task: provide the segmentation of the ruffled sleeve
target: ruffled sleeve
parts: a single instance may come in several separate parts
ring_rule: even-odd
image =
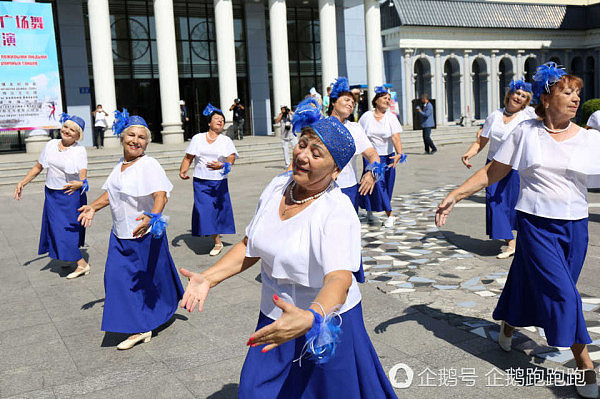
[[[596,188],[600,187],[600,164],[597,160],[600,152],[600,131],[592,129],[588,130],[581,129],[584,130],[579,133],[585,135],[584,145],[581,145],[577,150],[576,154],[572,155],[567,169],[587,176],[587,188]]]
[[[482,128],[481,134],[481,137],[489,138],[491,133],[491,128],[494,122],[494,116],[497,112],[493,112],[487,117]]]
[[[539,121],[535,120],[527,120],[518,125],[500,147],[494,156],[494,160],[507,165],[511,165],[514,170],[523,170],[536,165],[540,165],[542,159],[539,136]]]
[[[159,191],[164,191],[169,195],[173,188],[173,186],[159,162],[153,158],[145,155],[144,158],[139,161],[134,165],[123,172],[121,188],[120,191],[125,194],[136,197],[146,196]]]
[[[49,140],[43,148],[39,158],[38,161],[42,166],[44,168],[48,168],[49,164],[48,161],[48,153],[50,150],[50,146],[52,145],[56,145],[56,140]]]
[[[233,142],[229,137],[225,136],[223,137],[227,138],[227,142],[225,146],[225,152],[224,156],[225,158],[231,155],[231,154],[235,154],[235,158],[237,159],[239,158],[239,154],[238,154],[235,146]]]
[[[191,140],[185,151],[186,153],[191,155],[198,156],[200,153],[199,148],[200,140],[202,136],[202,133],[197,133],[199,134],[194,135]]]
[[[388,119],[390,123],[391,133],[393,134],[402,132],[402,128],[399,121],[397,116],[392,112],[387,110],[386,114]]]

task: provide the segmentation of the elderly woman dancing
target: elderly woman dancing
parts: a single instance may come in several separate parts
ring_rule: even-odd
[[[532,85],[522,80],[511,82],[507,90],[504,100],[505,107],[493,112],[487,117],[480,134],[477,139],[462,157],[462,161],[467,168],[471,168],[470,159],[477,154],[490,142],[487,159],[487,163],[491,162],[502,143],[509,138],[510,134],[517,125],[525,120],[537,117],[528,106],[531,100]],[[519,193],[519,176],[517,170],[511,170],[505,177],[498,182],[486,187],[486,234],[492,239],[505,240],[507,244],[507,249],[496,256],[500,259],[504,259],[514,255],[516,242],[513,233],[516,228],[516,206]]]
[[[77,209],[88,202],[85,193],[88,189],[87,176],[87,155],[85,147],[76,142],[82,139],[85,126],[84,120],[77,116],[62,114],[60,120],[63,124],[60,133],[62,138],[50,140],[45,146],[38,161],[17,185],[14,194],[15,199],[20,200],[25,186],[36,177],[46,168],[45,198],[43,210],[42,223],[38,253],[40,255],[48,253],[51,258],[68,262],[76,262],[77,266],[75,271],[66,276],[68,280],[90,273],[90,266],[83,258],[79,247],[84,246],[85,236],[85,229],[77,223]]]
[[[166,218],[161,215],[173,187],[160,164],[154,159],[144,154],[152,135],[144,119],[138,116],[129,116],[125,109],[122,114],[117,111],[113,131],[118,135],[123,146],[123,157],[116,165],[102,187],[105,192],[91,204],[81,207],[79,219],[84,226],[90,226],[96,211],[110,205],[113,221],[104,276],[105,298],[102,325],[102,330],[107,331],[131,334],[129,338],[120,343],[117,348],[123,350],[132,348],[138,342],[150,342],[152,331],[171,319],[183,294],[183,289],[171,256],[165,231]]]
[[[200,311],[210,290],[224,280],[250,267],[262,258],[262,296],[257,328],[247,342],[249,349],[240,377],[239,398],[396,398],[395,393],[383,370],[365,329],[362,317],[361,297],[358,285],[352,273],[360,268],[360,222],[350,201],[335,183],[335,179],[356,152],[351,134],[338,119],[333,117],[319,120],[319,109],[312,106],[316,117],[304,119],[299,142],[293,153],[293,170],[275,177],[261,195],[255,215],[246,231],[246,237],[213,266],[200,274],[181,269],[181,273],[190,279],[181,306],[191,311],[197,306]]]
[[[372,220],[372,212],[378,212],[385,211],[387,218],[384,223],[384,227],[393,227],[396,218],[392,213],[391,202],[396,174],[395,165],[406,160],[406,155],[402,153],[402,146],[400,135],[402,129],[397,117],[389,110],[391,97],[388,91],[382,86],[375,89],[376,94],[372,101],[374,109],[363,114],[359,121],[373,145],[380,159],[378,159],[380,165],[379,172],[378,180],[372,193],[359,197],[359,206],[367,211],[369,220]],[[369,165],[363,160],[365,172],[369,170]]]
[[[217,256],[223,250],[223,244],[220,238],[220,234],[235,234],[235,224],[228,186],[227,175],[235,161],[239,156],[232,140],[222,133],[224,128],[225,120],[222,111],[209,104],[202,113],[209,118],[209,132],[196,134],[192,139],[186,150],[186,154],[181,162],[179,175],[181,179],[189,179],[187,173],[192,162],[195,161],[194,174],[194,205],[192,215],[192,236],[204,236],[211,235],[214,240],[214,248],[210,251],[209,256]]]
[[[483,188],[501,180],[512,168],[520,172],[520,195],[516,206],[518,230],[516,250],[506,283],[493,315],[494,319],[502,321],[498,342],[503,350],[510,351],[514,326],[536,326],[544,328],[546,339],[550,346],[570,347],[575,359],[579,374],[586,383],[576,387],[580,397],[596,398],[598,394],[595,370],[586,346],[591,341],[582,312],[582,302],[576,286],[586,255],[588,239],[588,216],[587,187],[600,185],[600,169],[596,157],[600,150],[600,132],[593,130],[587,131],[572,123],[580,102],[581,78],[568,74],[551,62],[538,67],[533,84],[533,94],[540,100],[535,112],[543,119],[522,121],[496,153],[493,160],[445,198],[437,209],[436,221],[439,226],[444,225],[449,214],[456,203]]]

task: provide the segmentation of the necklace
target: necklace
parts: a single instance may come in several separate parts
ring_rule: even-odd
[[[134,162],[145,155],[145,153],[142,153],[142,154],[129,161],[123,161],[123,165],[125,165],[130,164]]]
[[[209,132],[207,132],[207,140],[212,141],[210,142],[214,142],[218,137],[218,134],[215,138],[211,138]]]
[[[303,204],[311,200],[318,198],[324,194],[331,186],[331,183],[322,191],[318,193],[301,200],[296,200],[294,197],[293,191],[296,186],[296,182],[294,181],[293,181],[290,188],[290,199],[296,204]]]
[[[504,113],[505,115],[510,117],[511,116],[515,114],[517,112],[509,112],[508,110],[504,109]]]
[[[569,123],[566,128],[560,129],[552,129],[546,126],[544,122],[543,124],[544,128],[550,133],[555,133],[553,134],[561,133],[567,131],[570,127],[572,123],[570,120]]]
[[[59,141],[58,146],[59,153],[60,152],[62,152],[67,150],[71,147],[67,146],[64,146],[62,143],[62,141]]]

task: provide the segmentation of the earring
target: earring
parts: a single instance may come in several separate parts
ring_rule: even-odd
[[[547,110],[549,108],[549,104],[546,104],[545,107]]]

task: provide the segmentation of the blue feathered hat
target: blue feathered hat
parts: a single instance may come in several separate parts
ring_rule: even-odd
[[[514,92],[518,90],[521,90],[527,92],[532,93],[532,84],[524,81],[524,79],[519,79],[521,80],[514,80],[510,82],[509,87],[509,92]]]
[[[213,106],[212,104],[208,103],[208,104],[203,111],[203,115],[205,116],[209,116],[215,112],[222,114],[223,114],[222,110],[219,109]]]
[[[142,126],[148,128],[148,125],[142,117],[136,115],[130,116],[126,108],[121,112],[117,110],[114,111],[115,119],[112,126],[113,134],[118,136],[126,129],[131,126]]]
[[[550,87],[560,80],[562,76],[567,74],[563,67],[559,67],[555,62],[548,62],[537,67],[536,73],[533,77],[533,97],[536,102],[539,102],[540,97],[544,92],[550,94]]]
[[[338,99],[341,94],[341,93],[350,91],[349,84],[347,78],[343,77],[338,77],[335,81],[331,86],[330,99]]]
[[[81,118],[77,116],[73,115],[70,115],[66,113],[62,113],[60,116],[59,122],[63,124],[67,121],[72,121],[78,125],[82,130],[82,131],[85,130],[85,121]]]
[[[296,133],[305,127],[311,127],[329,151],[340,170],[348,163],[356,151],[353,137],[345,126],[336,117],[322,118],[318,102],[313,98],[307,98],[300,103],[297,107],[292,120],[293,128]]]
[[[375,93],[378,94],[382,93],[389,94],[389,91],[383,86],[376,86],[374,89]]]

